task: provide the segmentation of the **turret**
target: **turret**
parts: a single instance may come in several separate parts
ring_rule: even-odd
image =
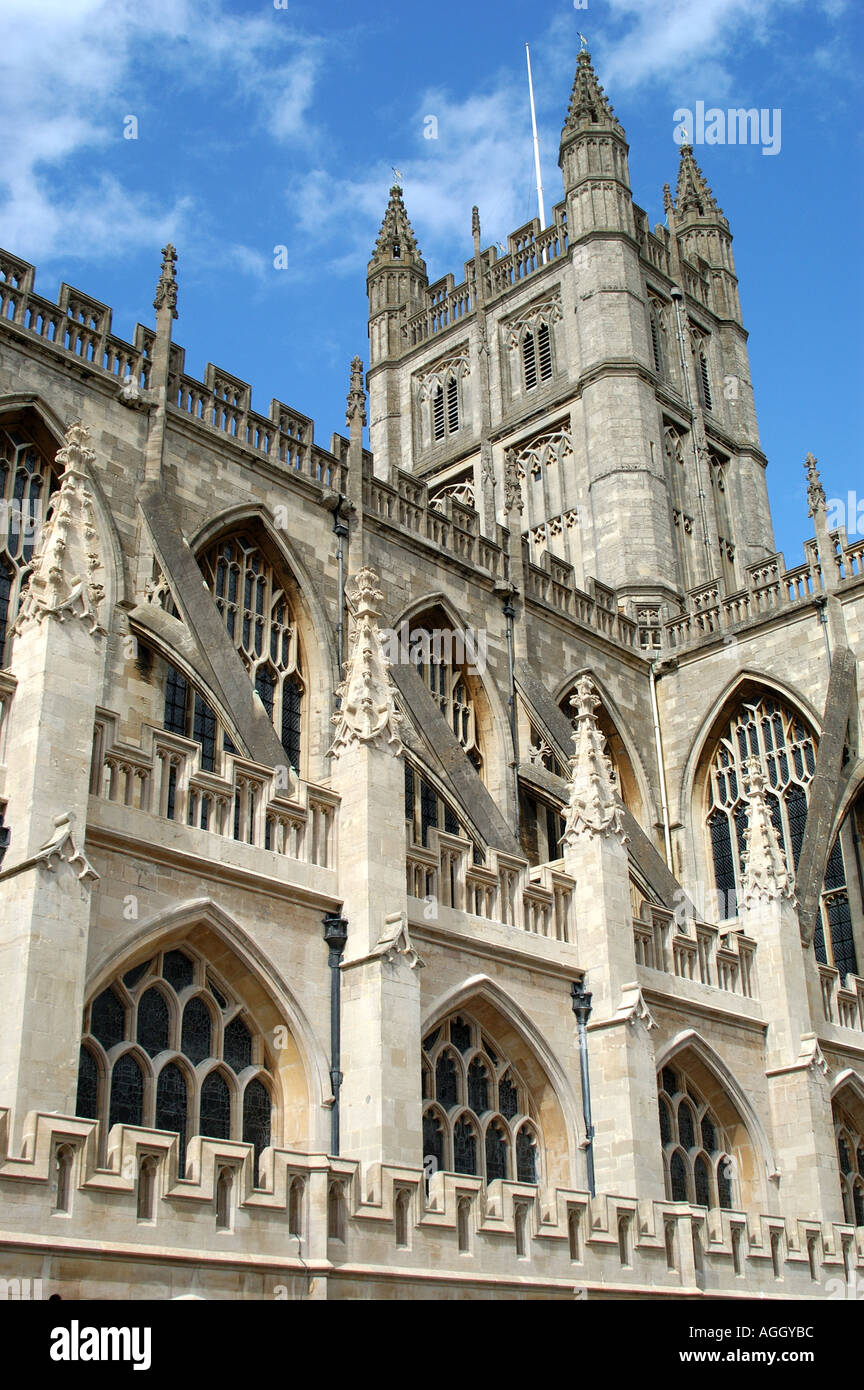
[[[582,51],[579,56],[567,117],[562,131],[559,158],[567,201],[570,244],[582,234],[597,229],[622,231],[635,235],[628,165],[628,147],[624,131],[617,119],[591,64],[590,53]]]
[[[703,262],[711,270],[713,306],[719,318],[742,322],[732,247],[732,238],[728,221],[719,207],[689,144],[681,145],[677,186],[675,199],[668,198],[666,210],[670,228],[676,232],[681,255],[696,266]]]
[[[407,318],[424,308],[428,279],[426,268],[404,206],[401,187],[397,184],[391,188],[389,201],[367,273],[367,288],[369,303],[370,367],[387,358],[400,355],[402,348],[401,328]]]

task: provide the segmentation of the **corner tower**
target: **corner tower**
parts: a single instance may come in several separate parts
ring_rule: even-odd
[[[389,201],[367,271],[367,290],[369,301],[370,369],[368,381],[370,401],[370,448],[378,459],[389,459],[391,468],[399,459],[399,426],[400,404],[399,375],[385,364],[395,363],[403,351],[402,328],[408,317],[424,308],[429,281],[425,265],[404,205],[401,187],[396,183],[390,190]]]

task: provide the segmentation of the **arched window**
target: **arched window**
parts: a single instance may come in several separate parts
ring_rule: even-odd
[[[767,779],[767,804],[790,869],[797,870],[806,824],[810,791],[816,765],[816,738],[809,726],[778,697],[757,691],[741,703],[717,740],[706,775],[706,823],[719,903],[716,915],[719,919],[737,916],[737,901],[742,889],[747,815],[743,761],[752,755],[758,758]],[[814,946],[818,961],[836,966],[842,975],[857,972],[842,836],[838,836],[828,861]]]
[[[676,1066],[665,1066],[658,1077],[660,1133],[664,1156],[667,1196],[672,1201],[691,1202],[711,1208],[731,1209],[733,1204],[732,1167],[727,1140],[719,1120],[691,1079]]]
[[[476,665],[478,653],[472,645],[473,635],[454,626],[442,609],[435,606],[411,621],[408,651],[411,659],[453,733],[477,771],[482,774],[483,765],[476,699],[478,683],[470,668]]]
[[[395,1209],[396,1243],[398,1247],[407,1248],[409,1244],[411,1193],[405,1189],[397,1190],[395,1201]]]
[[[664,378],[667,374],[666,335],[665,313],[662,301],[650,292],[648,298],[649,320],[653,366],[657,375]]]
[[[232,1223],[232,1217],[234,1177],[232,1169],[221,1165],[218,1170],[218,1174],[216,1182],[216,1219],[217,1229],[230,1230]]]
[[[549,325],[542,320],[526,328],[523,334],[521,346],[524,390],[531,391],[540,383],[551,380],[553,373],[552,346]]]
[[[838,1166],[845,1220],[848,1224],[858,1227],[864,1226],[864,1126],[856,1122],[849,1109],[836,1100],[832,1107],[837,1148]]]
[[[708,363],[708,339],[707,335],[697,330],[692,330],[691,334],[696,376],[697,391],[700,403],[705,410],[710,412],[713,408],[710,377]]]
[[[464,1013],[453,1015],[425,1037],[423,1045],[423,1094],[426,1101],[423,1124],[424,1163],[429,1173],[452,1165],[451,1171],[475,1174],[490,1182],[507,1178],[533,1184],[540,1180],[539,1131],[528,1091],[501,1050],[492,1044],[476,1021]]]
[[[71,1197],[74,1160],[74,1149],[68,1145],[63,1145],[56,1150],[55,1160],[56,1170],[56,1180],[55,1211],[67,1214],[71,1209]]]
[[[21,422],[0,428],[0,666],[7,666],[9,658],[9,635],[17,617],[22,591],[29,577],[31,560],[47,513],[48,500],[60,483],[53,465],[53,453],[35,442],[33,430]]]
[[[304,688],[298,627],[289,595],[289,582],[250,536],[244,533],[216,541],[199,558],[199,564],[230,635],[248,671],[254,687],[279,736],[290,765],[299,771],[301,714]]]
[[[273,1115],[272,1062],[265,1040],[227,985],[216,980],[206,960],[186,944],[156,955],[119,975],[96,997],[85,1012],[85,1032],[80,1055],[76,1114],[102,1121],[103,1126],[121,1123],[152,1126],[178,1135],[178,1172],[183,1176],[188,1138],[199,1134],[218,1139],[240,1139],[253,1146],[256,1183],[260,1155],[272,1142]],[[201,1079],[198,1091],[191,1083],[195,1071]]]
[[[328,1204],[327,1208],[328,1226],[328,1239],[345,1241],[345,1200],[344,1187],[341,1182],[331,1182],[328,1191]]]

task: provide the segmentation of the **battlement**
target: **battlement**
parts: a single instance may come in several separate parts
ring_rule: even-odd
[[[63,282],[55,303],[34,293],[35,267],[0,248],[0,325],[19,331],[67,357],[71,357],[98,378],[116,383],[124,404],[147,411],[153,404],[150,392],[155,330],[137,323],[132,344],[112,333],[112,309]],[[329,451],[314,443],[314,421],[278,399],[272,399],[267,417],[251,409],[251,386],[215,364],[207,363],[202,382],[185,373],[185,349],[172,343],[169,361],[168,399],[170,413],[268,459],[279,468],[293,470],[325,488],[344,491],[346,439],[333,434]]]

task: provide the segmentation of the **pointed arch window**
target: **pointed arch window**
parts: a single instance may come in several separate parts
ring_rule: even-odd
[[[522,339],[523,386],[526,391],[533,390],[538,384],[551,380],[553,373],[552,346],[549,325],[544,321],[540,321],[532,327],[525,329]]]
[[[692,347],[696,372],[696,381],[698,398],[702,407],[709,412],[713,410],[713,406],[710,375],[708,361],[708,340],[707,335],[695,329],[692,333]]]
[[[767,779],[767,799],[770,814],[790,869],[797,871],[806,823],[810,792],[816,766],[817,737],[803,719],[778,697],[757,691],[739,706],[716,742],[706,773],[706,828],[718,899],[717,918],[726,919],[737,916],[737,901],[742,889],[747,820],[743,763],[748,756],[758,757]],[[838,836],[830,854],[822,891],[820,919],[813,943],[818,961],[837,967],[841,974],[858,973],[842,836]]]
[[[226,985],[216,980],[204,957],[185,945],[163,952],[116,977],[88,1006],[80,1055],[76,1114],[102,1121],[101,1145],[104,1154],[108,1126],[118,1123],[152,1126],[178,1135],[179,1173],[184,1174],[187,1140],[196,1134],[251,1143],[256,1184],[260,1155],[271,1142],[276,1111],[272,1074],[273,1062],[262,1034]],[[198,1090],[191,1083],[196,1071],[201,1080]]]
[[[412,620],[410,625],[409,654],[425,684],[455,736],[475,768],[482,775],[483,762],[478,725],[478,710],[475,698],[475,682],[468,668],[476,663],[477,655],[473,645],[473,634],[454,627],[442,609],[434,608]]]
[[[658,1101],[667,1195],[671,1201],[685,1201],[711,1208],[731,1209],[733,1204],[732,1161],[725,1133],[716,1115],[695,1085],[678,1067],[666,1066],[658,1077]]]
[[[835,1100],[832,1107],[837,1148],[838,1168],[845,1220],[848,1224],[858,1227],[864,1227],[864,1127],[856,1123],[851,1114],[840,1102]]]
[[[433,1159],[432,1172],[440,1169],[475,1174],[489,1182],[510,1177],[530,1185],[540,1181],[542,1145],[530,1094],[502,1050],[490,1041],[473,1018],[462,1012],[450,1018],[424,1038],[422,1068],[425,1103],[423,1121],[424,1162]]]
[[[33,432],[23,422],[0,428],[0,667],[9,662],[9,637],[18,613],[22,592],[30,573],[32,557],[46,516],[49,499],[59,486],[59,478],[50,455],[36,442]]]
[[[665,307],[662,301],[654,294],[649,292],[648,303],[649,324],[653,367],[658,377],[664,378],[668,375],[667,368],[667,335],[666,330]]]
[[[214,542],[199,558],[199,564],[231,638],[240,654],[258,696],[276,730],[291,766],[299,771],[302,706],[305,692],[298,627],[289,592],[289,582],[249,534],[241,533]]]

